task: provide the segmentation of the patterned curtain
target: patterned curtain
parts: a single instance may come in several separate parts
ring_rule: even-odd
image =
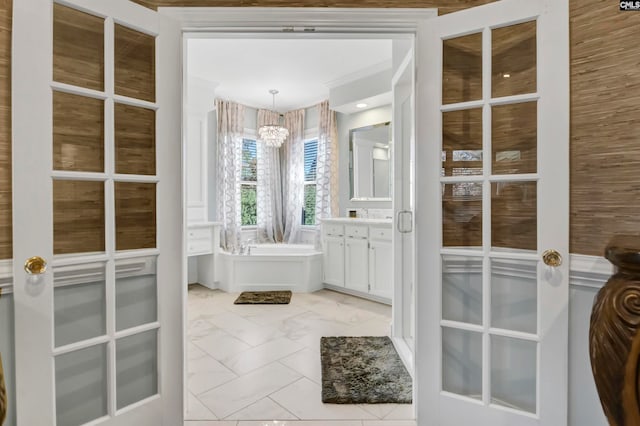
[[[233,102],[216,100],[217,121],[218,129],[218,161],[216,186],[217,194],[217,220],[222,222],[221,246],[227,251],[235,252],[239,249],[240,239],[241,207],[240,186],[242,163],[242,142],[244,130],[244,106]]]
[[[329,101],[324,101],[318,105],[319,111],[319,130],[317,167],[316,190],[316,223],[320,224],[320,219],[333,217],[338,215],[338,158],[337,122],[335,111],[329,110]]]
[[[282,242],[284,237],[283,214],[283,201],[280,154],[280,148],[269,147],[257,139],[257,237],[260,242]],[[279,114],[274,111],[259,109],[257,119],[257,129],[263,125],[279,123]]]
[[[297,242],[302,220],[302,213],[304,198],[304,133],[305,110],[300,109],[285,113],[285,126],[289,131],[289,136],[283,145],[284,165],[282,169],[283,175],[284,221],[284,236],[283,240],[288,243],[293,243]]]

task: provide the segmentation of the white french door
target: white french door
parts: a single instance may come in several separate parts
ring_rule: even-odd
[[[178,25],[154,12],[125,0],[20,0],[14,2],[13,37],[13,143],[14,275],[17,417],[18,426],[42,425],[73,426],[86,424],[123,425],[180,425],[182,421],[182,269],[181,100],[181,34]]]
[[[567,423],[567,394],[569,167],[569,73],[568,2],[564,0],[504,0],[436,18],[423,24],[418,35],[417,184],[417,342],[418,418],[421,425],[561,425]],[[560,255],[565,261],[557,266]]]
[[[392,105],[393,117],[392,121],[394,158],[394,196],[393,201],[395,222],[394,237],[396,242],[394,246],[394,283],[393,316],[393,335],[396,347],[411,370],[414,364],[415,334],[415,297],[414,293],[415,275],[415,248],[414,215],[415,205],[414,192],[415,108],[415,68],[414,47],[410,46],[392,80],[392,91],[393,101]],[[413,44],[413,39],[404,42]]]

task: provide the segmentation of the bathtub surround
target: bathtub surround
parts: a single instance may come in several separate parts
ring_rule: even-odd
[[[312,245],[292,244],[257,244],[253,243],[246,247],[244,254],[236,254],[228,252],[221,252],[218,256],[217,266],[220,273],[219,289],[228,292],[257,291],[274,291],[287,290],[299,293],[313,292],[322,289],[322,253]]]
[[[234,302],[234,304],[289,304],[292,296],[292,291],[257,291],[255,292],[242,292]]]
[[[412,380],[389,337],[321,337],[322,392],[322,403],[351,404],[378,404],[389,403],[412,404]]]

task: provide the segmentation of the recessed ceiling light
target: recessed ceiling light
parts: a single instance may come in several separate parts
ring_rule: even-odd
[[[365,103],[359,103],[355,105],[357,106],[355,107],[360,108],[365,108],[369,105]]]
[[[504,73],[503,76],[503,78],[509,78],[512,76],[508,73]]]

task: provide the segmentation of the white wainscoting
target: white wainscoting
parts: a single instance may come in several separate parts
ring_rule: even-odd
[[[608,425],[600,404],[590,366],[588,336],[591,311],[594,298],[598,291],[606,282],[613,272],[613,267],[607,260],[601,257],[578,255],[571,255],[570,274],[569,325],[569,426],[604,426]]]

